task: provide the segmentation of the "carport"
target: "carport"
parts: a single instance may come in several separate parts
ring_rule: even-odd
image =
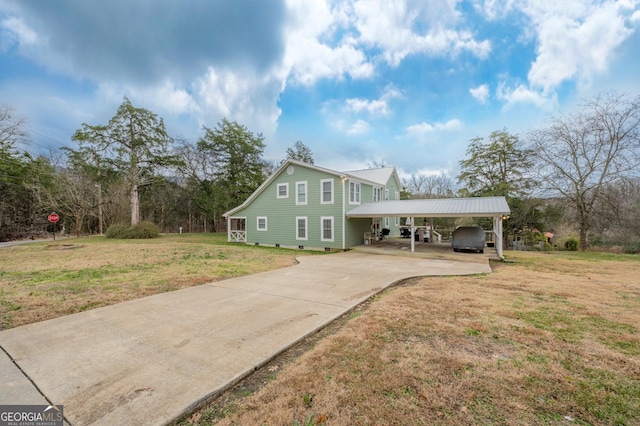
[[[362,218],[405,217],[409,218],[408,225],[411,229],[411,237],[416,231],[415,217],[436,218],[488,217],[493,218],[493,232],[498,256],[502,259],[503,255],[502,241],[503,231],[502,222],[511,212],[504,196],[492,197],[449,198],[445,199],[425,199],[390,201],[367,203],[358,206],[346,213],[346,218]],[[411,253],[415,252],[415,242],[412,236],[411,241]]]

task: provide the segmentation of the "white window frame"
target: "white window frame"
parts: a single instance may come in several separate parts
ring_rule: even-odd
[[[298,205],[307,205],[308,203],[308,186],[307,181],[297,181],[295,184],[295,191],[296,195],[295,204]],[[299,198],[300,194],[299,191],[299,187],[300,185],[304,185],[304,201],[300,201]]]
[[[277,186],[276,195],[278,199],[282,199],[289,198],[289,183],[278,183]],[[280,188],[283,187],[285,188],[285,195],[281,195],[280,192]]]
[[[396,227],[398,227],[400,222],[400,218],[396,216],[395,218],[395,222],[394,222]]]
[[[373,200],[373,202],[377,202],[382,201],[382,189],[383,188],[374,186],[372,190],[373,194],[372,198]]]
[[[257,231],[267,231],[268,229],[268,227],[267,216],[257,216],[256,219],[256,227]],[[264,219],[264,228],[261,228],[260,225],[260,220],[263,219]]]
[[[385,201],[389,201],[390,197],[389,199],[389,189],[385,189]]]
[[[320,200],[321,204],[334,204],[334,179],[324,179],[320,180]],[[325,193],[324,188],[324,184],[326,183],[330,183],[330,200],[326,201],[324,198]]]
[[[308,240],[308,217],[306,216],[297,216],[295,220],[295,230],[296,240],[301,240],[305,241]],[[300,237],[299,232],[299,222],[300,220],[304,220],[304,227],[305,235],[304,237]]]
[[[389,217],[385,217],[384,220],[385,218],[385,223],[384,227],[386,228],[390,228],[390,222]]]
[[[334,217],[332,216],[324,216],[320,218],[320,223],[321,241],[326,242],[333,242],[334,240],[335,232],[334,221]],[[331,224],[331,234],[330,238],[326,238],[325,235],[324,221],[329,220]]]
[[[395,191],[395,200],[398,201],[400,200],[400,196],[399,191]]]
[[[350,181],[349,184],[349,204],[360,204],[361,202],[361,183],[356,181]],[[352,184],[354,186],[354,190],[352,193],[351,188]]]

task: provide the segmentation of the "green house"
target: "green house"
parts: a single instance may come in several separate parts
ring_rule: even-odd
[[[400,200],[401,183],[395,168],[390,167],[344,172],[340,172],[289,159],[251,195],[243,203],[224,214],[228,224],[228,240],[232,242],[303,249],[342,250],[363,244],[365,237],[382,238],[384,232],[392,237],[400,234],[400,217],[348,218],[348,212],[364,204]]]

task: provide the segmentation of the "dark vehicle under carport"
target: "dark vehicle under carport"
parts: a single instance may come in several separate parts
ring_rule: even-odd
[[[455,229],[452,234],[452,246],[455,253],[461,250],[477,251],[483,254],[485,243],[485,233],[482,228],[475,226],[462,226]]]

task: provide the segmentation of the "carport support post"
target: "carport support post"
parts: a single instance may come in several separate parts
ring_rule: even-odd
[[[410,236],[411,244],[411,253],[414,253],[415,251],[415,226],[414,217],[410,217],[411,227],[411,232]]]
[[[494,232],[496,235],[495,247],[499,258],[503,259],[503,232],[503,220],[502,216],[497,216],[499,217],[494,217]]]

